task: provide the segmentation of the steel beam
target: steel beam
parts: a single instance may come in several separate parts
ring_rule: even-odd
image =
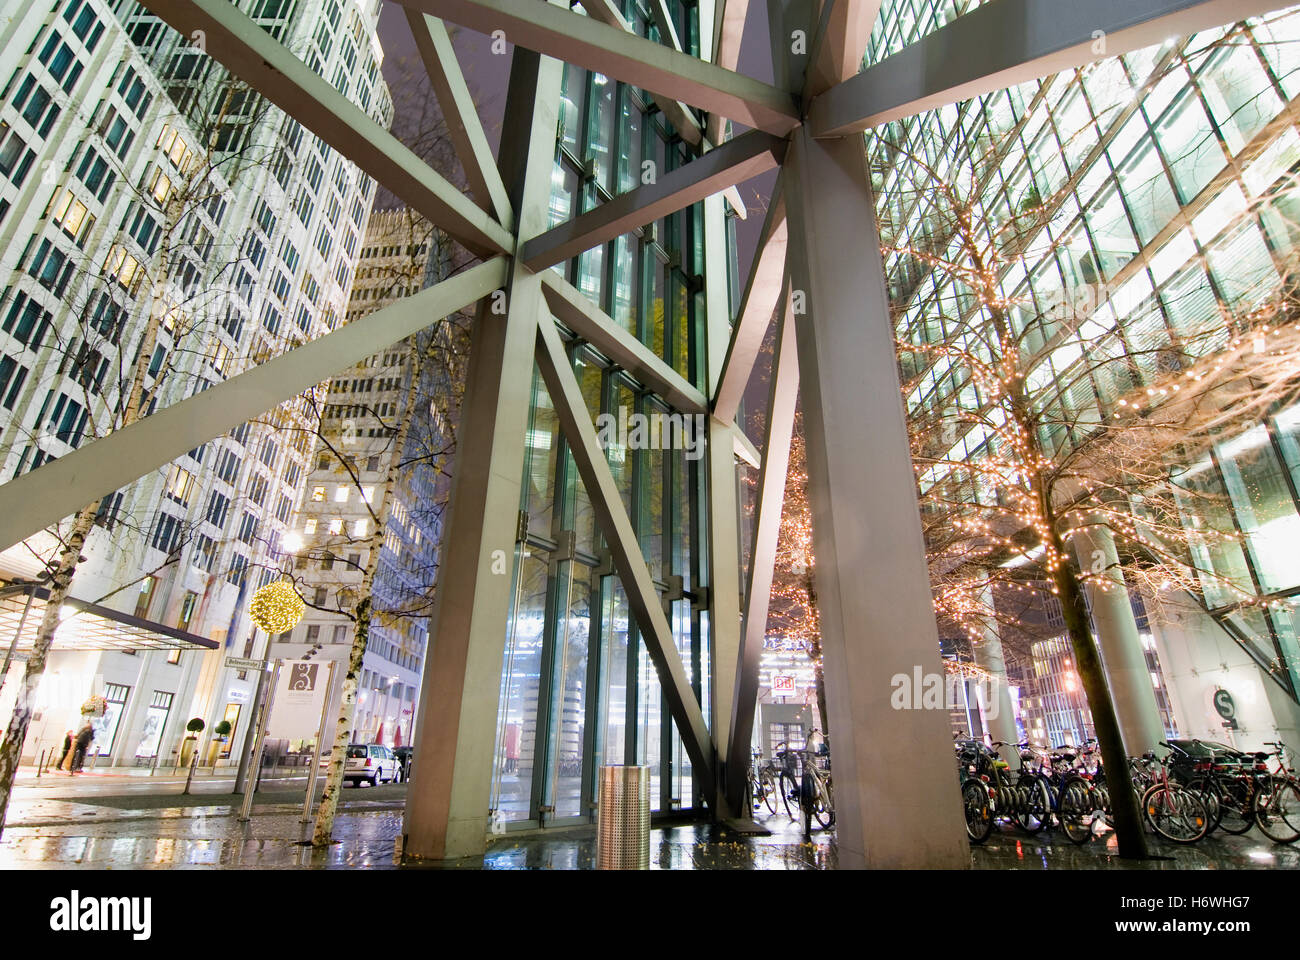
[[[481,854],[486,847],[504,650],[511,610],[511,565],[521,562],[516,546],[539,319],[547,319],[539,275],[531,273],[516,259],[512,264],[505,317],[482,308],[473,331],[449,514],[416,727],[413,775],[404,813],[404,855],[439,860]],[[508,184],[522,237],[541,230],[547,221],[563,67],[556,61],[516,47],[512,65],[500,157],[503,180]]]
[[[757,699],[760,661],[766,630],[799,383],[798,357],[796,353],[794,324],[788,295],[777,335],[776,353],[770,384],[766,432],[757,500],[753,540],[747,579],[741,644],[736,675],[727,756],[732,760],[727,769],[727,795],[733,809],[742,809],[749,765],[738,761],[748,758]]]
[[[555,227],[524,245],[522,257],[529,269],[540,271],[677,211],[776,166],[784,154],[786,141],[759,131],[751,131],[674,170],[659,175],[655,182],[623,193],[585,213]]]
[[[686,413],[704,413],[708,411],[707,398],[649,348],[605,313],[587,297],[553,271],[542,272],[543,293],[551,313],[567,327],[611,360],[630,373],[641,383],[658,394],[676,410]]]
[[[230,0],[142,0],[142,5],[187,37],[201,30],[206,52],[353,162],[437,226],[477,254],[485,256],[515,252],[511,233],[431,168],[390,133],[311,70],[306,64],[249,19]]]
[[[859,72],[870,36],[881,6],[881,0],[822,0],[830,8],[822,10],[826,17],[826,30],[818,34],[802,92],[805,101],[854,76]]]
[[[713,399],[713,414],[726,422],[734,419],[752,373],[753,367],[778,305],[786,269],[787,239],[786,211],[781,177],[777,177],[766,218],[723,364],[723,371]]]
[[[466,83],[448,31],[441,20],[406,9],[405,14],[419,53],[447,124],[448,133],[472,193],[481,207],[494,213],[498,222],[508,230],[513,229],[513,211],[475,105]]]
[[[795,315],[816,566],[815,575],[834,766],[839,866],[969,868],[970,853],[952,760],[949,721],[945,710],[920,709],[910,698],[904,709],[895,709],[893,677],[943,676],[901,391],[878,233],[861,138],[815,141],[806,127],[795,134],[785,166],[792,290],[804,293],[803,311]]]
[[[717,0],[713,61],[719,67],[734,72],[737,68],[743,33],[750,0]],[[721,140],[725,118],[722,114],[711,112],[706,119],[705,134],[709,141],[716,143]]]
[[[719,810],[715,774],[716,752],[707,726],[675,644],[673,634],[615,480],[602,449],[579,384],[554,322],[543,314],[537,327],[537,359],[557,416],[598,523],[608,545],[614,568],[626,593],[629,608],[638,625],[684,747],[692,762],[695,780],[713,810]]]
[[[807,122],[817,137],[841,136],[951,103],[962,101],[1102,59],[1277,9],[1278,0],[1064,0],[992,0],[812,99]]]
[[[516,0],[398,0],[405,5],[489,35],[500,29],[512,43],[555,57],[596,72],[777,135],[785,135],[800,122],[790,95],[763,83],[587,17],[545,3]]]
[[[56,523],[85,506],[283,402],[380,350],[479,300],[502,285],[508,272],[505,258],[495,258],[263,363],[245,372],[83,446],[0,486],[0,543],[7,547]]]

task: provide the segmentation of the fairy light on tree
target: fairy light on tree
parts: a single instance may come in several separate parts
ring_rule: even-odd
[[[1146,845],[1129,781],[1124,746],[1088,615],[1084,591],[1138,588],[1158,608],[1166,598],[1213,595],[1238,604],[1260,605],[1250,580],[1217,559],[1243,547],[1225,494],[1197,478],[1197,465],[1208,461],[1214,447],[1300,397],[1300,345],[1293,289],[1285,285],[1243,307],[1220,301],[1212,313],[1173,328],[1161,321],[1161,303],[1122,295],[1127,274],[1078,252],[1078,236],[1056,220],[1070,195],[1070,183],[1049,196],[1030,186],[1010,210],[997,207],[1003,138],[964,143],[935,158],[913,154],[886,129],[870,149],[894,157],[901,178],[882,223],[882,251],[890,277],[903,386],[937,615],[977,644],[997,612],[990,609],[989,597],[1020,596],[1030,603],[1041,589],[1060,602],[1080,684],[1086,693],[1116,803],[1114,814],[1122,854],[1143,857]],[[1113,538],[1118,557],[1080,564],[1075,551],[1092,534]],[[1062,283],[1052,259],[1068,265],[1088,294]],[[1103,271],[1112,285],[1095,287]]]

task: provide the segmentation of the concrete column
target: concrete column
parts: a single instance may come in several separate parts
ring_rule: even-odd
[[[992,588],[985,586],[982,601],[989,614],[984,620],[981,641],[972,645],[976,665],[989,673],[991,688],[980,685],[981,695],[988,699],[983,705],[989,733],[993,740],[1001,740],[1011,745],[1000,749],[1000,755],[1014,770],[1019,768],[1018,751],[1015,745],[1019,739],[1008,683],[1002,646],[995,618],[995,603]]]
[[[516,261],[511,267],[505,317],[493,313],[487,300],[475,321],[460,427],[456,470],[437,595],[414,740],[415,758],[405,811],[404,852],[413,857],[440,859],[481,854],[485,849],[502,665],[510,605],[511,575],[524,468],[524,443],[532,389],[538,317],[544,307],[539,278]],[[499,162],[519,223],[519,245],[546,228],[561,87],[562,63],[515,48]]]
[[[1141,755],[1166,738],[1150,674],[1124,579],[1118,565],[1119,561],[1113,536],[1108,528],[1098,525],[1080,529],[1071,537],[1082,571],[1103,576],[1091,578],[1086,588],[1098,645],[1128,755]]]
[[[907,868],[966,868],[970,857],[954,767],[947,707],[921,709],[921,695],[895,710],[895,678],[944,677],[919,516],[874,209],[860,136],[818,141],[803,127],[794,132],[785,168],[790,230],[790,263],[817,568],[817,580],[836,793],[839,862],[842,867]]]

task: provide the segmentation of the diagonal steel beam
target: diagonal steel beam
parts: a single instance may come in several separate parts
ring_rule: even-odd
[[[739,759],[748,757],[757,698],[760,660],[764,642],[798,391],[799,378],[791,298],[787,295],[777,339],[777,348],[769,395],[767,426],[757,500],[754,536],[745,593],[745,605],[727,757],[732,759],[727,768],[727,795],[733,809],[742,809],[748,766]]]
[[[436,172],[391,134],[309,68],[227,0],[142,0],[142,5],[187,37],[201,30],[207,52],[379,182],[472,251],[483,256],[515,252],[512,234]]]
[[[791,97],[784,91],[609,25],[549,4],[530,0],[398,0],[405,5],[489,35],[500,29],[512,43],[565,61],[774,134],[785,135],[800,121]]]
[[[717,0],[714,42],[714,61],[718,67],[734,72],[737,67],[749,0]],[[725,117],[713,111],[706,119],[705,130],[707,139],[714,143],[721,141]]]
[[[807,120],[815,138],[842,136],[943,105],[958,102],[1160,42],[1172,36],[1186,35],[1278,9],[1282,0],[1089,0],[992,0],[813,99]]]
[[[778,306],[786,267],[787,235],[785,204],[781,181],[778,177],[750,272],[728,348],[713,405],[714,416],[728,422],[734,419],[774,313]]]
[[[715,777],[716,751],[699,704],[690,683],[630,519],[598,439],[586,402],[555,324],[543,311],[539,318],[537,348],[538,364],[598,524],[610,548],[611,559],[660,681],[661,688],[693,766],[694,778],[715,811],[719,810]]]
[[[281,403],[380,350],[481,299],[506,282],[506,260],[500,256],[336,330],[95,441],[0,486],[0,543],[7,547],[59,521],[92,502]]]
[[[552,315],[571,330],[656,393],[677,411],[694,414],[708,412],[707,398],[649,348],[605,313],[585,295],[551,270],[541,273],[543,294]]]
[[[499,223],[508,230],[513,228],[513,214],[508,196],[472,97],[464,78],[447,28],[441,20],[406,9],[405,14],[419,53],[442,111],[453,146],[472,192],[481,207],[494,213]]]
[[[882,0],[822,0],[828,6],[826,31],[818,35],[803,89],[803,97],[807,100],[852,77],[859,72],[872,29],[879,12]]]
[[[539,271],[677,211],[776,166],[784,154],[787,141],[759,131],[750,131],[659,177],[655,182],[618,195],[609,201],[527,242],[523,247],[522,258],[529,269]]]

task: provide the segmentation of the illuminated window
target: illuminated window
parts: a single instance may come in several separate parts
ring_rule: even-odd
[[[321,502],[325,500],[325,488],[322,486],[315,486],[313,488],[311,500],[315,502]]]
[[[343,520],[340,518],[335,518],[330,521],[329,528],[329,534],[339,534],[342,532]]]
[[[339,503],[344,503],[348,501],[350,492],[350,488],[345,485],[341,485],[336,488],[334,500]]]
[[[306,520],[304,524],[304,534],[312,534],[316,533],[317,521],[314,517]]]

